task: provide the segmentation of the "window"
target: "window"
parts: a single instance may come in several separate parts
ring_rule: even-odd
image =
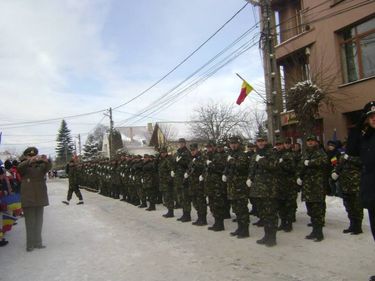
[[[346,29],[341,32],[341,35],[343,40],[341,44],[341,49],[343,64],[345,82],[351,82],[368,77],[375,76],[375,18],[371,19],[352,27]]]

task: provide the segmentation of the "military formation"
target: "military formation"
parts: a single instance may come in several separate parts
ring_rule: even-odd
[[[195,142],[187,146],[185,139],[179,139],[177,152],[169,154],[166,147],[159,148],[156,155],[132,155],[124,154],[113,160],[100,160],[71,163],[70,169],[75,173],[69,173],[70,179],[76,185],[88,187],[102,195],[125,201],[148,211],[156,210],[156,205],[161,203],[168,209],[163,218],[174,218],[176,209],[182,209],[182,214],[177,220],[183,222],[191,222],[192,206],[197,215],[197,220],[191,224],[198,226],[206,226],[208,209],[214,218],[214,224],[207,228],[212,231],[225,231],[224,220],[231,218],[231,210],[236,216],[237,228],[229,234],[238,238],[249,238],[250,215],[258,216],[258,221],[252,224],[264,228],[264,236],[255,242],[271,247],[275,246],[277,231],[291,232],[296,218],[298,192],[301,192],[301,199],[305,202],[312,232],[304,238],[318,242],[324,239],[323,231],[326,209],[325,198],[327,194],[329,179],[342,187],[344,205],[347,211],[350,224],[344,233],[361,234],[362,230],[363,211],[360,203],[359,192],[360,163],[359,158],[350,155],[350,150],[343,154],[336,165],[332,166],[329,158],[315,136],[306,137],[305,149],[302,153],[299,145],[292,145],[291,139],[278,139],[273,147],[267,141],[266,137],[259,136],[254,143],[248,143],[246,151],[240,137],[233,136],[226,140],[210,141],[201,150]]]

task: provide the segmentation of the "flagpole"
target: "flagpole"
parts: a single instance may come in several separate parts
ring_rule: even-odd
[[[255,93],[266,103],[267,103],[267,101],[259,92],[258,93],[254,87],[252,87]],[[245,79],[241,77],[237,72],[236,74],[242,81],[247,83]]]

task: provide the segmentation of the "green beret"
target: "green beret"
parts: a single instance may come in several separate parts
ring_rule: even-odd
[[[190,149],[193,150],[198,149],[198,144],[197,143],[193,143],[191,144],[190,145]]]

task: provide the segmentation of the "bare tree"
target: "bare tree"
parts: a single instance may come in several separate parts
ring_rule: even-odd
[[[163,133],[164,139],[164,145],[168,146],[169,145],[171,141],[175,140],[176,137],[178,133],[175,127],[174,127],[170,124],[165,124],[161,123],[160,125],[159,123],[160,128]]]
[[[244,112],[239,109],[235,108],[234,105],[229,105],[218,103],[211,102],[209,104],[200,106],[194,110],[192,118],[196,122],[192,122],[190,126],[191,133],[198,139],[207,139],[216,140],[220,138],[226,138],[229,134],[234,133],[241,131],[241,126],[243,125],[245,117]]]
[[[244,111],[244,119],[239,129],[241,129],[236,133],[242,136],[246,139],[253,140],[260,134],[263,135],[263,134],[266,130],[265,126],[266,116],[266,112],[267,111],[256,108],[249,108]]]

